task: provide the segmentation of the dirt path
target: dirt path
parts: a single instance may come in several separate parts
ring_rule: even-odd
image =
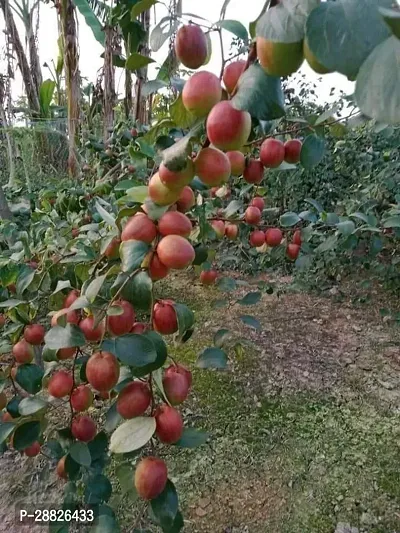
[[[201,350],[212,343],[213,334],[221,328],[230,329],[231,337],[228,342],[229,368],[223,372],[195,370],[193,396],[183,411],[187,424],[206,429],[212,434],[209,443],[198,450],[165,449],[172,478],[179,490],[185,515],[185,532],[193,533],[400,533],[400,327],[380,317],[379,308],[387,306],[387,295],[376,293],[368,304],[355,305],[342,293],[319,297],[279,289],[272,294],[264,292],[258,305],[246,307],[235,304],[226,309],[215,305],[222,295],[214,289],[203,289],[189,276],[176,292],[176,299],[188,301],[195,309],[198,328],[192,339],[183,346],[173,349],[177,358],[192,364]],[[37,490],[46,497],[58,497],[62,488],[42,461],[37,461],[35,475],[29,474],[26,459],[17,460],[12,451],[0,457],[2,499],[0,513],[7,516],[0,525],[0,531],[19,532],[25,530],[11,526],[14,514],[10,510],[14,502]],[[141,504],[116,496],[112,500],[117,504],[123,532],[132,532],[134,525],[155,532],[146,517],[140,522]],[[239,317],[244,314],[253,315],[263,328],[258,332],[242,323]],[[256,281],[230,295],[232,302],[251,290],[257,290]]]

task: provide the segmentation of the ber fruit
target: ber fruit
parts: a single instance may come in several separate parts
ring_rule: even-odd
[[[218,272],[214,270],[205,270],[201,272],[200,276],[200,280],[203,285],[210,285],[214,284],[218,276]]]
[[[180,190],[175,190],[169,189],[161,180],[159,173],[155,173],[150,179],[148,189],[149,196],[153,202],[161,206],[166,206],[172,204],[178,200],[180,196]]]
[[[121,307],[123,311],[122,314],[108,316],[107,321],[107,327],[109,332],[113,335],[118,336],[123,335],[129,333],[136,318],[135,311],[131,303],[125,300],[120,299],[113,302],[113,305]]]
[[[96,318],[93,316],[88,316],[80,321],[79,327],[84,334],[87,341],[92,342],[96,342],[100,341],[103,336],[104,336],[105,328],[104,320],[100,321],[96,326]]]
[[[43,343],[45,334],[45,329],[42,325],[38,324],[32,324],[25,327],[24,332],[24,339],[29,343],[33,345],[39,345]]]
[[[300,160],[300,155],[302,147],[302,142],[298,139],[289,139],[284,145],[285,152],[284,159],[287,163],[294,164],[298,163]]]
[[[183,237],[189,237],[192,230],[192,224],[189,218],[184,214],[177,211],[169,211],[162,215],[158,222],[158,229],[159,233],[163,236],[170,235],[179,235]]]
[[[231,169],[230,163],[227,155],[217,148],[209,147],[200,150],[194,162],[196,175],[200,178],[203,183],[209,186],[217,186],[229,180]]]
[[[169,401],[173,405],[178,405],[184,402],[188,396],[190,388],[189,383],[185,375],[175,372],[174,373],[170,372],[163,376],[163,385],[165,393]]]
[[[74,289],[69,292],[64,301],[63,307],[66,308],[70,307],[78,298],[80,295],[80,291],[76,289]]]
[[[150,278],[154,281],[156,281],[164,278],[168,275],[169,271],[169,270],[160,260],[157,253],[154,253],[150,261],[148,271]]]
[[[195,257],[195,252],[193,247],[185,238],[178,235],[167,235],[161,239],[157,247],[157,253],[160,260],[168,269],[184,269],[192,263]]]
[[[202,30],[198,25],[191,25],[182,26],[177,32],[175,40],[175,53],[180,62],[189,69],[197,69],[205,63],[207,57],[208,51],[206,36]]]
[[[211,110],[222,98],[222,89],[219,78],[213,73],[206,71],[202,71],[194,74],[187,80],[183,88],[182,95],[182,101],[185,108],[190,112],[197,117],[205,117]]]
[[[23,450],[23,452],[26,456],[31,457],[37,456],[40,452],[41,447],[38,441],[35,442]]]
[[[128,419],[141,415],[146,411],[150,404],[151,400],[151,394],[148,385],[140,381],[134,381],[126,385],[119,394],[117,401],[116,408],[118,412],[123,418]]]
[[[246,60],[238,60],[232,62],[225,67],[223,74],[223,81],[229,94],[233,92],[242,73],[244,72],[246,64]]]
[[[109,352],[100,351],[93,354],[89,359],[86,366],[86,376],[88,381],[94,389],[101,392],[105,391],[109,391],[117,384],[119,377],[120,369],[118,361],[114,355]]]
[[[265,238],[267,245],[271,247],[275,247],[279,246],[282,240],[283,236],[282,231],[278,228],[269,228],[265,233]]]
[[[244,154],[240,151],[239,150],[236,150],[232,151],[228,151],[226,154],[229,160],[231,167],[231,174],[234,176],[240,176],[243,174],[245,167],[245,158]]]
[[[192,208],[195,204],[196,203],[194,193],[190,186],[185,186],[182,190],[176,202],[177,207],[178,211],[185,213],[186,212]]]
[[[134,482],[136,490],[140,497],[146,500],[151,500],[157,497],[163,492],[167,482],[168,476],[168,472],[166,464],[162,459],[150,456],[141,460],[138,465],[135,472]]]
[[[224,237],[226,229],[225,227],[225,223],[221,220],[212,220],[211,223],[211,225],[218,239],[222,239]]]
[[[256,196],[251,200],[250,205],[258,208],[261,212],[264,210],[265,206],[265,202],[263,198],[258,196]]]
[[[123,230],[121,234],[121,241],[133,240],[131,239],[142,241],[149,244],[154,240],[157,234],[157,229],[154,223],[146,214],[142,213],[137,213],[129,219]]]
[[[173,407],[164,404],[158,407],[155,412],[156,426],[156,433],[160,441],[167,444],[171,444],[176,442],[181,438],[183,431],[183,420],[181,414]]]
[[[230,223],[226,223],[225,228],[225,233],[226,237],[230,240],[236,240],[238,236],[239,232],[239,229],[237,225],[235,224]]]
[[[73,409],[79,412],[87,410],[91,406],[93,402],[93,394],[90,388],[86,385],[80,385],[75,388],[72,392],[70,400]]]
[[[288,244],[286,252],[288,258],[292,260],[296,260],[299,254],[300,250],[300,246],[296,244],[291,243],[289,244]]]
[[[282,141],[277,139],[269,138],[262,143],[260,150],[260,159],[263,165],[268,168],[276,168],[280,166],[284,159],[285,155],[285,147]]]
[[[154,330],[164,335],[172,334],[178,331],[178,326],[177,315],[174,307],[173,306],[174,302],[171,300],[160,300],[156,302],[153,308],[153,326]]]
[[[248,183],[254,184],[258,184],[262,181],[264,173],[264,168],[262,163],[260,160],[250,159],[247,164],[243,172],[243,176],[244,180]]]
[[[263,231],[259,230],[254,230],[250,235],[250,242],[251,246],[256,247],[261,247],[265,242],[265,234]]]
[[[261,220],[261,212],[258,208],[253,206],[250,206],[246,209],[245,214],[245,220],[248,224],[255,225],[259,224]]]
[[[172,190],[181,190],[184,186],[189,184],[192,180],[194,176],[194,168],[192,158],[187,159],[186,167],[180,171],[170,171],[162,162],[158,171],[161,182],[168,188]]]
[[[33,346],[24,339],[19,340],[13,347],[12,352],[16,361],[20,364],[29,363],[32,361],[34,353]]]
[[[246,111],[242,111],[235,109],[230,101],[221,101],[212,108],[207,118],[206,128],[208,137],[212,145],[222,150],[228,151],[240,149],[247,141],[251,131],[251,115]]]
[[[84,442],[88,442],[92,440],[96,436],[97,430],[96,425],[92,418],[86,415],[77,415],[73,420],[71,426],[71,431],[73,436],[78,440]]]
[[[60,370],[52,375],[48,383],[48,391],[50,395],[56,398],[62,398],[69,395],[71,393],[73,386],[73,380],[72,375],[68,372],[64,370]]]

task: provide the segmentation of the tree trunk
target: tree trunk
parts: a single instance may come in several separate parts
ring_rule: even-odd
[[[26,27],[26,31],[28,43],[29,51],[30,63],[32,78],[37,90],[37,94],[39,95],[39,91],[43,80],[37,46],[36,37],[33,27],[33,17],[36,6],[38,10],[38,4],[36,4],[31,10],[29,14],[29,23]]]
[[[133,105],[132,90],[132,77],[130,71],[129,71],[125,69],[125,92],[124,103],[125,119],[129,119]]]
[[[8,4],[8,0],[0,0],[0,5],[3,12],[6,26],[6,30],[8,34],[18,59],[19,66],[23,80],[28,101],[31,111],[38,113],[40,108],[38,94],[35,83],[32,76],[27,58],[19,36],[11,10]]]
[[[115,91],[115,68],[113,64],[113,58],[114,42],[116,34],[114,28],[110,26],[105,26],[105,41],[104,64],[103,70],[104,76],[103,108],[104,112],[104,141],[106,142],[110,135],[109,129],[113,127],[114,121],[114,109],[116,96]]]
[[[75,9],[72,0],[62,0],[61,5],[61,24],[64,43],[64,56],[66,85],[68,120],[69,147],[68,168],[71,177],[77,177],[79,174],[79,169],[76,149],[78,140],[80,105],[80,86],[79,57],[77,43],[77,34],[75,16]]]
[[[147,124],[148,118],[146,110],[146,98],[142,98],[142,88],[147,79],[148,66],[146,66],[137,70],[137,77],[135,85],[135,120],[142,124]],[[150,10],[145,10],[140,16],[140,20],[144,29],[147,33],[146,41],[138,48],[138,53],[147,57],[150,57],[150,50],[148,44],[148,39],[150,24]]]
[[[8,205],[4,192],[2,187],[0,185],[0,218],[8,220],[11,220],[13,216]]]
[[[5,95],[6,88],[5,87],[4,77],[0,75],[0,126],[2,126],[7,145],[7,149],[9,165],[9,177],[8,186],[14,186],[15,180],[15,167],[13,153],[13,145],[12,141],[11,136],[8,130],[8,122],[5,110],[5,105],[4,105],[6,93]]]

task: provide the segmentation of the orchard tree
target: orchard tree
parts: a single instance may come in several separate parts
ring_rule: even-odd
[[[3,352],[12,351],[13,362],[3,371],[0,401],[4,411],[0,428],[1,443],[31,457],[42,452],[54,458],[54,468],[60,478],[67,481],[63,509],[70,511],[51,530],[67,531],[71,521],[78,521],[82,504],[91,507],[98,522],[106,531],[117,531],[117,517],[107,504],[113,490],[105,467],[113,454],[122,486],[128,475],[139,496],[149,502],[150,518],[165,532],[178,532],[184,527],[176,490],[170,478],[167,462],[159,456],[160,444],[193,448],[206,442],[208,434],[186,425],[179,410],[188,397],[192,386],[192,371],[175,359],[168,335],[183,343],[193,334],[194,314],[186,305],[154,292],[154,285],[173,271],[182,271],[194,264],[204,285],[215,284],[228,295],[235,287],[235,280],[219,275],[213,263],[215,244],[223,239],[242,242],[259,253],[282,250],[290,261],[299,261],[312,251],[315,232],[325,224],[321,246],[328,247],[361,231],[379,232],[400,226],[399,207],[380,220],[357,215],[365,226],[359,226],[351,219],[329,219],[319,205],[311,201],[312,211],[282,214],[272,224],[267,221],[262,185],[266,174],[303,167],[314,168],[324,156],[324,134],[339,120],[332,109],[320,115],[286,120],[281,79],[297,71],[305,58],[318,73],[336,71],[356,81],[355,101],[364,115],[388,124],[400,123],[399,37],[398,12],[391,1],[353,0],[320,3],[316,0],[283,0],[272,3],[248,30],[238,21],[220,20],[212,24],[192,15],[175,15],[161,21],[149,37],[154,50],[175,32],[174,55],[188,70],[202,68],[211,53],[209,33],[230,31],[248,48],[247,60],[223,61],[220,75],[203,69],[191,74],[183,85],[165,76],[165,70],[142,87],[148,95],[175,82],[176,99],[169,107],[169,115],[150,127],[139,124],[130,129],[116,125],[109,145],[88,141],[103,177],[92,187],[90,176],[85,186],[44,191],[27,231],[12,222],[4,225],[0,277],[3,289]],[[225,368],[229,358],[222,333],[200,355],[196,364],[201,368]],[[151,59],[136,52],[126,59],[132,70],[140,69]],[[261,291],[247,293],[237,304],[252,305],[261,299]],[[94,399],[108,406],[104,417],[92,416]],[[133,18],[138,17],[155,2],[135,2]],[[239,182],[242,186],[241,197],[221,207]],[[259,329],[256,318],[244,314],[243,323]],[[57,410],[68,413],[68,422],[60,427],[63,416],[55,417]]]

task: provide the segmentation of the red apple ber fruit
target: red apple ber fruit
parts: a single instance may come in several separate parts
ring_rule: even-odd
[[[218,272],[215,270],[205,270],[201,272],[200,276],[200,280],[203,285],[210,285],[214,284],[218,276]]]
[[[295,244],[299,246],[301,246],[302,242],[301,237],[301,232],[300,230],[296,230],[293,235],[292,241],[294,245]]]
[[[31,362],[33,358],[34,352],[33,346],[24,339],[19,340],[13,347],[12,352],[14,356],[16,361],[21,364],[27,363]]]
[[[164,375],[163,380],[163,385],[165,393],[169,401],[173,405],[178,405],[184,402],[189,394],[190,386],[187,377],[183,374],[176,372],[171,372]]]
[[[256,247],[261,247],[265,242],[265,234],[263,231],[259,230],[254,230],[250,235],[250,242],[251,246]]]
[[[135,472],[134,482],[136,490],[140,497],[146,500],[154,499],[162,493],[167,483],[168,475],[167,467],[164,461],[159,458],[149,456],[144,458],[139,462]]]
[[[165,404],[158,407],[155,412],[156,426],[156,433],[161,442],[170,444],[177,442],[183,434],[183,420],[181,414],[173,407],[172,407]]]
[[[156,249],[159,259],[167,268],[174,269],[184,269],[192,263],[195,257],[195,252],[193,246],[184,237],[177,235],[167,235],[161,239]]]
[[[287,257],[292,260],[296,260],[299,254],[300,250],[300,246],[296,244],[291,243],[289,244],[288,244],[286,252],[287,253]]]
[[[284,145],[285,152],[284,156],[284,160],[288,163],[293,164],[299,163],[302,146],[302,142],[298,139],[292,139],[287,141]]]
[[[80,291],[76,289],[74,289],[69,292],[64,301],[63,307],[66,308],[70,307],[78,298],[80,295]]]
[[[178,331],[178,324],[176,312],[173,306],[174,301],[166,299],[168,300],[160,300],[155,303],[153,310],[153,326],[156,331],[164,335],[172,334]]]
[[[280,166],[284,159],[285,153],[285,148],[283,142],[277,139],[271,138],[267,138],[262,144],[260,150],[260,159],[263,165],[268,168],[276,168]]]
[[[121,299],[114,302],[115,306],[119,306],[123,309],[123,313],[119,315],[113,315],[107,317],[107,324],[108,330],[111,334],[116,336],[123,335],[129,333],[136,318],[135,310],[130,302]]]
[[[273,247],[279,246],[282,240],[283,236],[281,230],[278,228],[269,228],[265,233],[266,242],[268,246]]]
[[[73,386],[73,380],[72,375],[68,372],[64,370],[59,370],[51,377],[48,383],[48,391],[50,395],[56,398],[62,398],[70,394],[72,390]]]
[[[160,260],[157,253],[154,253],[150,261],[149,268],[149,275],[153,281],[156,281],[164,278],[168,275],[169,271],[169,270]]]
[[[205,63],[208,54],[207,39],[202,29],[196,24],[183,25],[177,32],[175,40],[175,53],[180,62],[189,69],[197,69]]]
[[[151,393],[147,384],[140,381],[135,381],[126,385],[119,394],[116,406],[118,412],[123,418],[128,419],[141,415],[146,411],[150,404],[151,400]]]
[[[237,239],[239,231],[238,225],[230,223],[226,223],[225,228],[225,233],[226,237],[230,240],[233,240]]]
[[[78,440],[84,442],[88,442],[92,440],[96,436],[97,430],[96,425],[92,418],[86,415],[78,415],[73,419],[71,427],[71,431],[73,436]]]
[[[31,457],[37,456],[40,452],[41,447],[38,441],[35,442],[23,450],[23,452],[26,456]]]
[[[254,184],[258,184],[262,181],[264,173],[264,167],[260,160],[250,159],[247,164],[244,170],[243,175],[244,180],[248,183]]]
[[[185,366],[181,364],[173,364],[166,368],[164,375],[167,376],[177,373],[183,375],[186,379],[190,388],[192,384],[192,372]]]
[[[112,353],[103,351],[100,351],[93,354],[89,359],[86,366],[86,376],[88,381],[94,389],[101,392],[111,390],[118,382],[120,370],[118,361]]]
[[[263,198],[258,196],[256,196],[251,200],[250,205],[258,208],[261,212],[264,210],[265,206],[265,202]]]
[[[91,406],[93,402],[93,394],[90,388],[86,385],[80,385],[72,391],[71,398],[71,404],[74,410],[79,412],[87,410]]]
[[[105,331],[105,323],[102,319],[96,326],[96,318],[93,316],[88,316],[80,321],[79,327],[84,334],[87,341],[92,342],[97,342],[101,340],[104,335]]]
[[[261,213],[260,211],[257,207],[251,206],[246,209],[245,214],[245,220],[248,224],[257,225],[261,220]]]

